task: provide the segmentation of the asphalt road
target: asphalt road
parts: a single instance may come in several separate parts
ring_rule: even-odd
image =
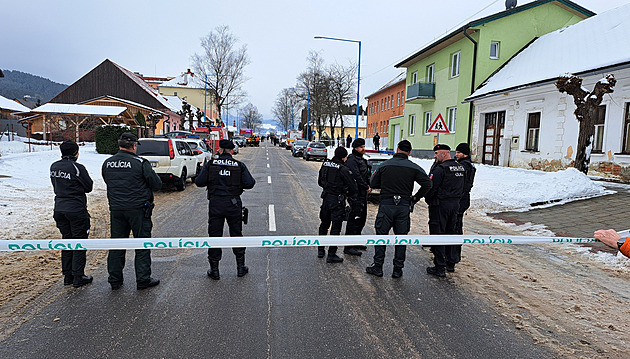
[[[482,306],[471,294],[461,291],[447,281],[425,275],[426,260],[414,255],[420,248],[410,248],[403,278],[390,278],[393,248],[388,248],[384,278],[375,278],[364,273],[364,268],[371,263],[372,248],[362,257],[347,257],[343,264],[327,264],[316,256],[316,248],[253,248],[246,251],[250,274],[237,279],[235,259],[230,250],[223,250],[220,281],[213,281],[206,276],[208,265],[205,250],[153,250],[153,276],[162,279],[160,286],[142,291],[135,290],[132,252],[128,251],[125,284],[121,290],[111,292],[104,267],[92,272],[95,283],[79,289],[63,288],[61,282],[52,288],[47,301],[41,300],[35,314],[0,344],[0,358],[359,358],[537,358],[554,356],[534,344],[532,340],[498,318],[492,308]],[[244,205],[250,209],[250,223],[244,227],[244,235],[269,235],[269,205],[274,204],[277,235],[317,234],[320,190],[316,183],[320,164],[291,157],[289,151],[265,143],[259,148],[244,148],[237,158],[245,162],[257,181],[255,188],[242,195]],[[204,190],[191,185],[184,192],[166,191],[159,194],[154,219],[153,237],[182,236],[205,236],[207,232],[207,202]],[[373,232],[369,220],[364,233]]]

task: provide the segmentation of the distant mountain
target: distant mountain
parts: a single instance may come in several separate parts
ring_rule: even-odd
[[[47,102],[69,86],[57,83],[45,78],[15,70],[3,70],[5,77],[0,78],[0,95],[10,99],[21,99],[26,96],[31,97],[30,100],[36,103],[38,99],[43,103]]]

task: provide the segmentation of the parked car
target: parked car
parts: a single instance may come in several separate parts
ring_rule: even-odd
[[[161,179],[163,183],[173,183],[178,191],[183,191],[186,186],[186,179],[193,178],[197,175],[197,169],[198,159],[193,153],[188,143],[184,139],[166,138],[141,138],[137,150],[137,154],[142,157],[148,160],[155,171]]]
[[[232,139],[234,143],[240,147],[244,147],[245,145],[245,137],[240,135],[234,135]]]
[[[307,146],[304,151],[303,158],[307,161],[312,158],[320,158],[324,161],[328,155],[327,149],[324,143],[320,142],[310,142]]]
[[[195,175],[199,173],[201,169],[206,163],[212,159],[213,155],[212,151],[207,145],[205,141],[201,139],[186,139],[186,142],[190,147],[194,156],[197,156],[198,162]]]
[[[282,136],[280,139],[279,146],[284,148],[285,146],[286,148],[287,140],[286,136]]]
[[[393,156],[376,153],[366,153],[363,157],[367,160],[368,164],[371,168],[371,175],[373,175],[375,171],[379,168],[381,164]],[[373,189],[368,195],[368,199],[378,201],[380,198],[380,189],[371,188]]]
[[[234,142],[235,147],[234,150],[234,154],[238,154],[240,151],[240,146],[236,143]]]
[[[294,157],[303,156],[304,150],[307,146],[309,143],[309,141],[300,139],[297,140],[296,139],[292,148],[292,154]]]

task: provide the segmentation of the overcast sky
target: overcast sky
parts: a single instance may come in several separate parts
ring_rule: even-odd
[[[322,0],[312,1],[290,0],[227,0],[219,1],[111,0],[103,2],[69,0],[65,1],[33,0],[27,1],[5,0],[1,7],[0,68],[27,72],[66,84],[71,84],[107,58],[132,71],[137,71],[147,76],[176,76],[190,68],[190,56],[200,52],[200,38],[217,26],[226,24],[247,48],[252,63],[245,68],[249,80],[245,85],[251,103],[257,106],[266,120],[272,119],[271,108],[281,88],[294,86],[297,75],[305,69],[309,50],[319,51],[328,64],[335,62],[346,65],[357,60],[358,44],[314,39],[316,35],[359,40],[362,44],[360,96],[362,100],[398,74],[393,65],[441,36],[471,20],[504,10],[504,0],[380,0]],[[581,6],[598,13],[626,4],[629,0],[576,0]],[[518,0],[519,5],[532,1]]]

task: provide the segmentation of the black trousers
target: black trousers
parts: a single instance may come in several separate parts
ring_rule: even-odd
[[[398,205],[394,204],[393,200],[389,199],[387,200],[381,200],[375,222],[375,230],[377,235],[388,235],[391,228],[396,235],[404,234],[408,234],[410,229],[410,203],[407,201],[400,201]],[[393,262],[394,267],[399,268],[403,268],[406,257],[406,245],[396,245]],[[374,264],[382,266],[384,262],[386,249],[386,245],[375,245]]]
[[[319,235],[327,235],[330,227],[330,235],[340,235],[345,215],[345,200],[340,200],[338,195],[326,194],[321,207],[319,216],[320,218]],[[329,246],[329,255],[336,254],[337,246]],[[323,249],[323,245],[318,248]]]
[[[119,210],[114,210],[110,211],[110,216],[111,238],[128,238],[131,232],[135,238],[151,238],[152,224],[151,218],[145,218],[144,209]],[[123,282],[123,271],[125,264],[125,260],[126,250],[109,250],[107,262],[109,275],[108,280],[109,283],[119,283]],[[136,282],[145,282],[151,279],[151,258],[149,249],[136,249],[134,263],[136,278]]]
[[[223,237],[224,223],[227,221],[230,237],[242,237],[242,203],[240,197],[216,196],[209,199],[209,210],[208,231],[209,237]],[[222,248],[208,248],[208,261],[220,261],[222,257]],[[231,249],[237,258],[244,257],[246,248],[242,247],[236,247]]]
[[[53,215],[57,227],[60,231],[63,239],[87,239],[89,235],[90,223],[90,217],[88,212],[86,210],[78,212],[61,212],[55,211]],[[62,275],[83,276],[86,262],[86,250],[61,250]]]
[[[459,205],[459,201],[440,201],[439,205],[429,205],[429,232],[431,235],[438,234],[457,234],[457,220]],[[448,265],[452,266],[460,261],[461,249],[461,245],[441,245],[437,246],[431,246],[431,250],[434,255],[434,265],[438,268],[444,268]]]

